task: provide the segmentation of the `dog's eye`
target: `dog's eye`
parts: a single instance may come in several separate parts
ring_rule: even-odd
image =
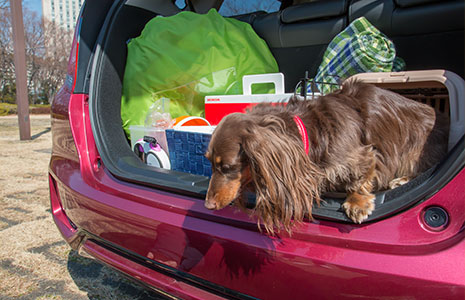
[[[232,165],[224,164],[226,165],[222,165],[220,171],[221,169],[221,173],[226,174],[234,174],[240,171],[241,167],[241,166],[236,164]]]
[[[224,174],[228,174],[232,175],[237,173],[240,172],[241,166],[237,164],[230,165],[226,164],[221,166],[221,172]]]

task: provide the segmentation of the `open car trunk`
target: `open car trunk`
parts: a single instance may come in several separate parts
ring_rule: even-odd
[[[115,1],[103,26],[94,53],[93,61],[87,72],[89,80],[84,88],[89,90],[90,117],[95,141],[103,163],[112,175],[122,180],[153,188],[191,196],[202,202],[205,197],[209,182],[209,177],[150,167],[143,163],[134,153],[122,128],[121,115],[121,92],[127,54],[127,40],[138,36],[148,21],[158,15],[172,15],[181,11],[169,1],[142,1]],[[314,76],[326,46],[336,34],[347,26],[352,17],[347,13],[364,14],[355,8],[350,10],[346,1],[341,1],[340,11],[330,7],[329,15],[315,15],[310,8],[307,12],[304,5],[300,10],[293,11],[294,7],[290,7],[283,11],[274,13],[256,12],[238,16],[237,19],[249,22],[261,38],[266,41],[286,78],[286,87],[293,87],[305,71],[309,71],[310,77]],[[418,64],[418,55],[410,55],[415,57],[410,65],[407,50],[411,44],[419,41],[410,41],[404,36],[395,36],[395,28],[391,30],[394,42],[398,42],[400,55],[406,60],[410,70],[430,69],[437,68],[452,70],[461,76],[450,73],[442,80],[427,80],[423,82],[409,82],[405,84],[392,84],[393,77],[382,80],[373,79],[367,80],[383,87],[391,89],[410,98],[430,104],[437,110],[448,114],[451,120],[457,120],[464,110],[463,101],[464,93],[463,72],[463,26],[461,30],[447,29],[441,37],[436,31],[430,38],[443,38],[442,49],[453,49],[443,61],[431,60],[440,50],[438,46],[424,50],[428,53],[422,54],[424,65]],[[454,128],[454,136],[449,138],[449,153],[443,161],[403,186],[392,190],[377,192],[376,197],[376,209],[367,221],[374,221],[392,215],[427,198],[439,190],[456,175],[463,166],[465,160],[463,131]],[[345,195],[332,194],[325,197],[320,207],[313,208],[313,217],[339,221],[350,222],[341,208]],[[419,39],[425,39],[425,33],[418,32]],[[305,38],[301,38],[300,30],[306,30]],[[460,99],[460,103],[451,103],[449,99]],[[207,12],[205,7],[196,12]],[[375,26],[383,27],[382,18],[380,24]]]

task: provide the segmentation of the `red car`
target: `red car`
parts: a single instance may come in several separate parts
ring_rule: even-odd
[[[208,177],[169,170],[155,169],[144,164],[133,152],[120,124],[121,90],[127,54],[126,41],[138,35],[150,19],[158,15],[173,15],[185,9],[202,13],[213,7],[221,13],[249,23],[259,36],[266,41],[290,87],[307,71],[314,76],[326,47],[333,37],[357,17],[364,16],[395,43],[398,54],[406,61],[408,70],[444,69],[454,73],[454,85],[447,77],[441,87],[431,84],[415,88],[429,98],[455,96],[458,103],[438,102],[438,108],[450,114],[451,121],[464,116],[464,1],[429,0],[353,0],[315,1],[299,4],[288,1],[242,1],[241,10],[233,13],[229,1],[165,1],[100,0],[85,2],[77,25],[65,83],[54,99],[52,106],[53,149],[49,169],[51,207],[56,225],[72,248],[120,271],[163,295],[186,299],[354,299],[465,299],[465,149],[463,131],[457,131],[445,160],[400,188],[376,193],[376,209],[366,222],[353,225],[340,208],[344,198],[329,195],[313,213],[315,220],[298,225],[291,236],[283,232],[271,237],[258,230],[255,219],[231,206],[219,211],[209,211],[203,205],[209,181]]]

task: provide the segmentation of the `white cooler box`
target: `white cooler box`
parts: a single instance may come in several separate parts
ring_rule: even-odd
[[[205,96],[205,116],[211,125],[217,125],[223,117],[231,113],[240,112],[244,112],[247,108],[262,102],[273,102],[271,103],[287,102],[294,93],[284,93],[284,75],[281,73],[274,73],[270,74],[248,75],[243,76],[243,95],[221,95]],[[275,94],[252,94],[251,91],[252,84],[259,84],[261,83],[274,83],[275,87]]]

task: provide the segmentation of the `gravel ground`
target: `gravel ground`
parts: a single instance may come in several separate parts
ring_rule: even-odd
[[[0,117],[0,299],[113,299],[160,299],[153,293],[148,291],[126,279],[113,270],[94,261],[80,256],[65,243],[53,222],[50,210],[47,172],[51,149],[50,115],[31,115],[31,141],[20,141],[17,116]]]

